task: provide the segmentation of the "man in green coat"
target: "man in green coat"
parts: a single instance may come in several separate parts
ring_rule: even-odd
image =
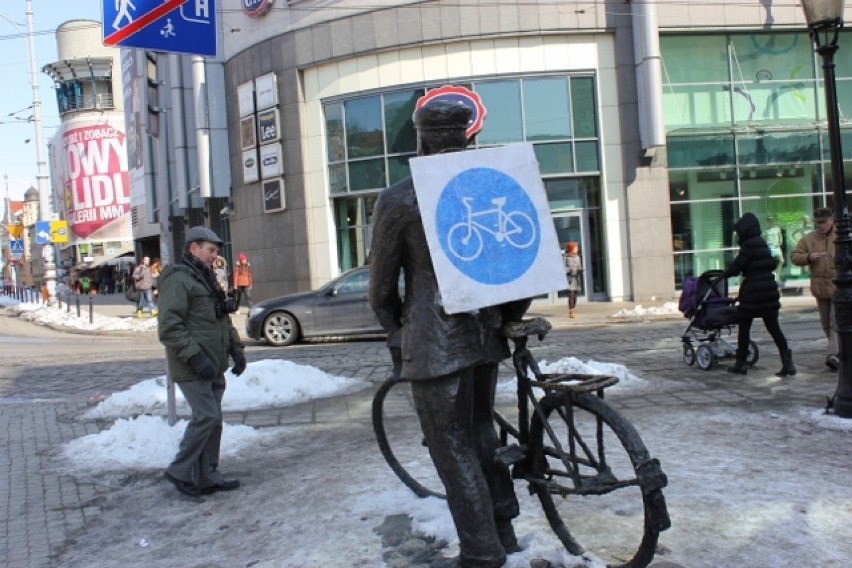
[[[230,305],[217,283],[211,266],[224,242],[212,230],[199,226],[188,229],[185,254],[177,263],[166,267],[159,276],[159,303],[158,326],[159,340],[165,347],[170,376],[180,389],[192,410],[192,418],[186,429],[177,454],[166,470],[165,477],[182,493],[192,496],[236,489],[240,484],[238,479],[225,479],[218,469],[220,444],[223,425],[221,402],[226,386],[224,374],[228,367],[230,355],[234,362],[233,375],[239,375],[247,368],[243,345],[229,317]]]

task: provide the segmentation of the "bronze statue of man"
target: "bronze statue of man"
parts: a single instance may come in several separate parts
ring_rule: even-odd
[[[499,444],[492,417],[498,363],[511,355],[506,340],[499,334],[502,323],[519,320],[531,303],[527,299],[450,316],[443,308],[412,179],[408,177],[382,192],[374,208],[369,301],[389,336],[388,343],[399,375],[411,381],[414,401],[430,454],[444,485],[449,506],[460,540],[460,566],[465,567],[502,567],[508,554],[520,550],[510,520],[518,515],[518,505],[508,467],[494,461],[494,453]],[[465,150],[468,142],[466,131],[472,110],[462,104],[432,100],[416,111],[413,116],[420,156]],[[401,301],[398,286],[399,271],[404,271],[405,298]]]

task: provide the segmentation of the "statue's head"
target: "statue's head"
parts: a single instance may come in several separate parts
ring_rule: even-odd
[[[445,152],[464,150],[467,145],[468,141],[466,133],[472,113],[471,109],[462,103],[438,100],[434,100],[427,103],[415,111],[412,118],[417,132],[417,154],[423,156]]]

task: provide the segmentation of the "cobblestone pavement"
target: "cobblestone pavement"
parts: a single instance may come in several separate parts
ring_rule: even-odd
[[[0,567],[15,568],[49,566],[80,529],[97,517],[106,494],[116,489],[107,483],[78,480],[49,468],[51,457],[64,442],[99,431],[105,424],[78,421],[77,415],[97,397],[123,390],[144,379],[164,374],[163,352],[153,333],[119,337],[59,332],[9,317],[0,309],[0,427],[4,433],[0,442],[0,468],[6,481],[0,484]],[[589,317],[583,322],[568,321],[557,308],[532,309],[534,314],[550,317],[557,325],[543,343],[532,342],[532,351],[538,359],[551,361],[567,356],[624,364],[638,374],[666,379],[658,392],[612,394],[609,399],[627,414],[664,406],[724,407],[735,404],[768,408],[792,405],[820,408],[836,386],[836,377],[823,366],[824,341],[816,314],[809,304],[801,303],[783,313],[781,322],[793,349],[799,372],[795,380],[779,381],[769,380],[781,361],[762,325],[755,325],[755,339],[763,352],[757,368],[744,377],[733,377],[721,370],[702,371],[682,363],[680,338],[686,321],[668,318],[613,324],[603,317]],[[366,379],[378,385],[390,372],[382,340],[303,343],[289,348],[275,348],[249,342],[248,361],[279,358],[317,367],[329,373]],[[288,408],[273,408],[227,414],[227,421],[261,427],[285,424],[311,425],[344,421],[369,422],[370,390],[349,396],[316,401]],[[596,308],[600,313],[613,311],[612,305]],[[501,372],[508,377],[513,372],[506,364]]]

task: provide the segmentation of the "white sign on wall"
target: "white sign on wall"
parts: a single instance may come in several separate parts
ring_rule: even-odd
[[[260,147],[260,174],[262,178],[267,179],[274,177],[280,176],[282,172],[281,157],[281,148],[280,144],[268,144]]]
[[[251,149],[242,152],[243,178],[244,183],[251,183],[259,180],[259,171],[257,157],[257,153],[255,149]]]
[[[412,158],[410,165],[427,241],[438,281],[443,307],[449,315],[568,288],[558,241],[532,144],[514,144],[509,146]]]
[[[240,116],[246,116],[254,113],[255,109],[254,96],[254,85],[253,81],[249,81],[238,86],[238,105]]]
[[[277,81],[275,73],[270,73],[260,76],[255,79],[256,104],[258,110],[269,108],[275,106],[278,102]]]

